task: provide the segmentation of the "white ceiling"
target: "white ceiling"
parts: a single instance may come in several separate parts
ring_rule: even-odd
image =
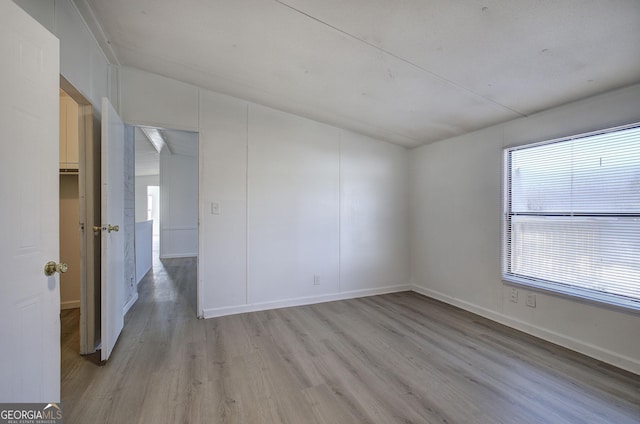
[[[159,175],[159,154],[148,139],[140,129],[141,128],[135,127],[135,176],[148,176]]]
[[[105,38],[97,37],[114,61],[352,130],[411,147],[458,135],[602,92],[640,82],[640,0],[215,0],[75,0],[91,26],[99,25]]]
[[[197,133],[190,132],[186,131],[166,129],[161,129],[160,131],[172,154],[176,154],[194,157],[198,157],[198,137]]]
[[[155,148],[139,127],[135,127],[135,176],[148,176],[159,175],[160,170],[159,161],[159,154]],[[171,154],[198,157],[198,134],[196,133],[178,130],[159,129]]]

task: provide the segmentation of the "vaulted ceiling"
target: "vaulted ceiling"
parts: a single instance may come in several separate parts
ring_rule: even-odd
[[[136,127],[134,136],[135,146],[135,176],[155,176],[160,174],[160,160],[159,153],[140,127]],[[174,154],[195,157],[198,155],[198,136],[196,133],[178,130],[162,129],[158,129],[168,154]]]
[[[113,62],[158,74],[290,112],[409,147],[418,146],[530,114],[574,100],[640,82],[640,0],[181,0],[75,0],[90,25],[98,29],[96,36]]]

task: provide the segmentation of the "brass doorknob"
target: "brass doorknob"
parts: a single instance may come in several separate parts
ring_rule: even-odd
[[[98,226],[94,226],[93,229],[95,235],[97,235],[102,231],[108,231],[109,234],[113,231],[118,232],[119,230],[119,226],[117,225],[113,226],[109,224],[110,225],[107,225],[102,227]]]
[[[67,272],[69,266],[65,263],[57,263],[53,261],[50,261],[46,263],[44,268],[44,272],[46,276],[51,276],[56,272],[60,273],[61,274]]]

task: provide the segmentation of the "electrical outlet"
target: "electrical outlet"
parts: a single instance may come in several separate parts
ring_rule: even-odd
[[[511,302],[516,303],[518,302],[518,290],[512,286],[510,294],[510,298]]]
[[[529,307],[535,308],[536,306],[536,298],[535,294],[531,293],[528,293],[526,297],[526,305]]]
[[[320,276],[318,275],[314,275],[313,280],[313,284],[316,285],[320,285]]]

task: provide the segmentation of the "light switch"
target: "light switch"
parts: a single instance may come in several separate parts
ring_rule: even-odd
[[[212,202],[211,205],[211,214],[218,215],[220,215],[220,204],[216,202]]]

